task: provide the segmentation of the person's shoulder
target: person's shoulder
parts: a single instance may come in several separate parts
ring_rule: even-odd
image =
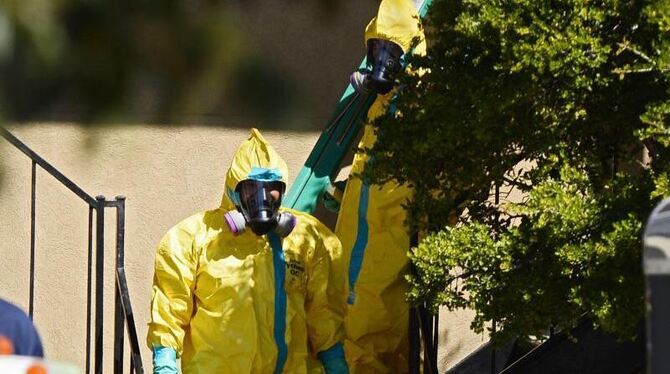
[[[329,230],[321,221],[312,215],[308,213],[295,210],[290,208],[286,208],[282,207],[281,210],[288,212],[294,215],[297,219],[299,224],[308,226],[320,230]]]
[[[10,319],[14,321],[24,320],[29,321],[27,314],[21,309],[17,306],[5,300],[0,298],[0,319]]]
[[[192,250],[192,245],[202,246],[211,238],[215,236],[222,231],[225,224],[224,213],[221,209],[214,209],[196,213],[180,221],[165,232],[158,245],[157,251],[166,255],[188,251]]]
[[[0,299],[0,335],[8,339],[13,346],[13,352],[18,355],[43,357],[43,350],[39,335],[33,323],[25,312],[17,306],[5,300]]]
[[[0,299],[0,331],[7,332],[7,329],[14,331],[25,331],[33,328],[32,322],[26,313],[19,307],[5,300]]]
[[[185,231],[195,233],[204,229],[213,228],[215,229],[220,228],[223,222],[223,216],[224,214],[221,209],[213,209],[195,213],[188,217],[183,219],[173,226],[169,231]]]

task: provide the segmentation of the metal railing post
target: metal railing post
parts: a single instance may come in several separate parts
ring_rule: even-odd
[[[131,306],[124,269],[120,268],[117,271],[117,286],[120,290],[122,304],[125,317],[127,330],[129,338],[129,343],[131,347],[131,372],[138,374],[143,374],[143,368],[140,351],[138,338]]]
[[[497,374],[496,361],[497,361],[496,356],[496,348],[495,344],[491,344],[491,374]],[[494,203],[498,208],[500,205],[500,184],[495,182],[495,192]],[[492,321],[492,334],[495,334],[496,330],[496,321],[494,318]],[[496,221],[499,221],[500,214],[496,212]]]
[[[93,242],[93,213],[94,207],[89,205],[88,224],[87,260],[87,289],[86,324],[86,350],[85,373],[90,374],[91,337],[91,321],[92,299],[92,269],[93,247],[92,240]]]
[[[408,323],[409,333],[408,332],[409,347],[408,358],[409,374],[419,374],[421,370],[420,364],[421,360],[421,324],[418,306],[409,306],[409,319]],[[416,248],[418,245],[418,234],[415,233],[410,236],[410,248]],[[416,269],[411,262],[410,265],[410,271],[413,275]]]
[[[491,343],[491,355],[490,360],[491,370],[491,374],[495,374],[497,373],[496,362],[496,349],[495,344]],[[496,331],[496,321],[494,318],[492,321],[492,326],[491,330],[493,335]]]
[[[434,314],[433,335],[433,366],[437,372],[438,369],[438,357],[439,351],[438,353],[439,339],[439,309],[435,315]]]
[[[420,374],[420,367],[421,358],[420,353],[420,328],[418,310],[416,307],[410,307],[408,315],[409,317],[409,352],[408,363],[409,367],[408,369],[410,374]]]
[[[104,300],[103,296],[104,280],[104,225],[105,221],[104,217],[105,201],[105,197],[101,195],[96,197],[97,204],[96,208],[96,268],[95,272],[96,279],[95,288],[96,286],[95,317],[95,353],[94,372],[97,374],[103,374],[103,338]]]
[[[33,321],[34,305],[34,290],[35,284],[34,280],[35,274],[35,262],[36,226],[36,163],[33,159],[31,170],[31,213],[30,252],[30,272],[29,295],[29,318]]]
[[[119,286],[115,287],[114,338],[114,374],[121,374],[123,371],[124,341],[124,314],[122,309],[121,294],[120,296]],[[116,252],[115,269],[123,269],[124,265],[124,247],[125,225],[125,197],[121,196],[116,196]],[[115,276],[115,281],[117,281]]]
[[[130,373],[143,374],[143,368],[137,335],[125,273],[124,259],[125,251],[125,197],[121,196],[117,196],[113,205],[117,210],[116,266],[115,276],[115,331],[114,348],[115,352],[114,361],[114,371],[119,374],[123,372],[124,321],[127,330],[130,348]]]
[[[426,303],[422,303],[417,309],[418,310],[420,325],[420,329],[423,345],[423,374],[437,374],[437,369],[436,365],[437,361],[436,354],[437,350],[435,345],[433,345],[434,338],[432,335],[434,331],[434,325],[433,327],[434,318],[430,313]]]

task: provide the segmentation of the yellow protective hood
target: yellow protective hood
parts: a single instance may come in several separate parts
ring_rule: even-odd
[[[270,144],[264,139],[259,130],[252,128],[248,139],[241,144],[233,157],[231,165],[227,172],[225,180],[224,191],[221,203],[221,207],[227,210],[233,209],[234,205],[229,195],[233,192],[238,182],[247,179],[253,168],[259,168],[272,169],[282,177],[279,179],[285,183],[288,179],[288,168],[285,162]]]
[[[382,0],[376,17],[372,19],[366,28],[365,35],[365,42],[372,38],[388,40],[396,43],[402,48],[404,53],[408,52],[414,39],[419,38],[422,43],[424,36],[419,15],[415,6],[412,0]]]

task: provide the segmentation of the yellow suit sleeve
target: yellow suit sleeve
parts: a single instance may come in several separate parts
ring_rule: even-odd
[[[308,276],[306,308],[309,340],[311,349],[314,354],[327,350],[337,343],[342,342],[344,335],[344,327],[343,323],[346,307],[346,279],[342,256],[342,250],[340,241],[328,228],[319,224],[316,247],[311,260],[308,265],[309,272]]]
[[[153,280],[151,307],[147,343],[150,348],[162,346],[175,349],[178,356],[182,355],[185,332],[189,324],[193,309],[193,289],[197,263],[193,249],[193,245],[195,236],[192,230],[188,230],[182,222],[167,232],[159,244],[156,255],[154,281]]]

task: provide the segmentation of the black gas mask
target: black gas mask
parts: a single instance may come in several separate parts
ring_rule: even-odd
[[[237,210],[230,211],[225,214],[226,223],[235,235],[242,233],[248,225],[255,234],[261,236],[273,231],[283,237],[288,235],[296,225],[296,217],[288,212],[278,212],[285,189],[285,183],[280,181],[262,181],[247,179],[237,183],[235,190],[235,202]]]
[[[351,76],[350,81],[353,87],[361,94],[368,94],[372,92],[382,94],[386,94],[392,90],[395,84],[396,75],[402,70],[401,58],[403,54],[402,48],[397,44],[388,40],[372,38],[367,41],[367,68],[354,72]]]

